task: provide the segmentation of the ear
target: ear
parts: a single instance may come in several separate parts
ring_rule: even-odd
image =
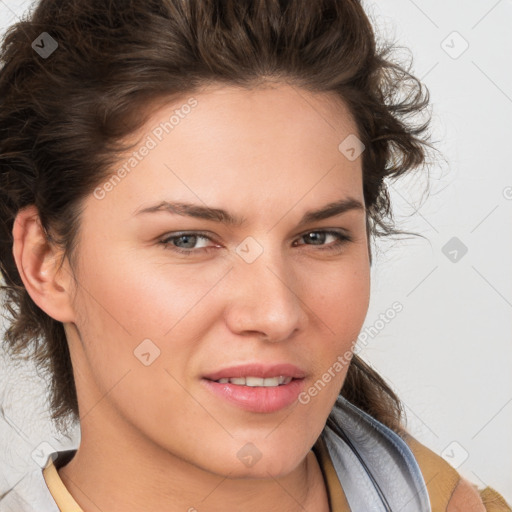
[[[13,227],[13,254],[20,276],[27,291],[36,305],[54,319],[61,322],[74,322],[75,317],[72,305],[72,294],[74,287],[74,280],[66,258],[62,263],[63,251],[52,244],[48,241],[40,220],[38,210],[33,204],[20,210],[15,219]]]

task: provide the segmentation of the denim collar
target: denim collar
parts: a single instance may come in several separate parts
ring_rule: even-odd
[[[418,464],[410,448],[398,434],[349,402],[343,397],[339,396],[322,432],[323,437],[339,481],[351,510],[358,511],[387,512],[391,511],[410,512],[431,512],[427,488]]]

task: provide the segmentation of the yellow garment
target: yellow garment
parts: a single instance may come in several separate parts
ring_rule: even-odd
[[[53,462],[53,458],[50,458],[48,464],[43,470],[43,475],[47,486],[57,506],[61,512],[84,512],[76,502],[63,483]]]
[[[433,512],[440,512],[445,511],[452,494],[460,479],[460,475],[441,457],[409,435],[404,439],[409,446],[415,457],[425,480]],[[318,460],[325,481],[331,512],[350,512],[350,509],[323,439],[319,438],[315,444],[313,450]],[[83,512],[63,483],[51,458],[43,471],[44,479],[53,498],[61,512]],[[511,512],[512,510],[501,496],[489,486],[478,492],[487,512]]]

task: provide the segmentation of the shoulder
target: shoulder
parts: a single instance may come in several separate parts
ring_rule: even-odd
[[[460,512],[512,512],[511,508],[497,492],[488,487],[482,490],[462,477],[453,467],[440,456],[415,439],[410,434],[406,433],[402,437],[413,453],[422,473],[426,483],[433,511]]]
[[[510,512],[512,509],[506,502],[503,497],[492,488],[487,487],[482,490],[478,490],[476,486],[465,479],[461,478],[457,486],[452,495],[448,505],[447,512],[465,512],[470,511],[481,512]]]
[[[458,483],[451,496],[446,511],[449,512],[461,512],[465,511],[478,512],[486,512],[485,506],[476,487],[468,481],[462,478],[460,478]]]

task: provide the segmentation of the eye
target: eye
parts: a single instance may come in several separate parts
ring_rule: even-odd
[[[311,231],[301,236],[300,238],[307,242],[301,245],[307,245],[320,246],[319,250],[334,250],[339,249],[340,246],[352,241],[352,237],[346,233],[333,230],[314,230],[316,231]],[[334,241],[326,244],[329,240],[329,238],[334,239]]]
[[[207,251],[214,248],[214,246],[206,246],[207,242],[212,240],[210,237],[204,234],[195,232],[191,233],[184,233],[174,234],[165,238],[158,243],[162,244],[167,249],[180,253],[188,255],[195,253]]]
[[[207,252],[220,246],[214,242],[211,237],[203,233],[195,232],[183,232],[181,233],[175,233],[159,241],[164,248],[174,252],[189,256]],[[352,241],[352,237],[344,232],[332,230],[314,230],[300,236],[299,240],[305,240],[303,244],[296,244],[294,241],[294,246],[299,245],[306,245],[317,246],[317,250],[330,251],[338,250],[343,245]],[[208,245],[209,241],[216,245]]]

